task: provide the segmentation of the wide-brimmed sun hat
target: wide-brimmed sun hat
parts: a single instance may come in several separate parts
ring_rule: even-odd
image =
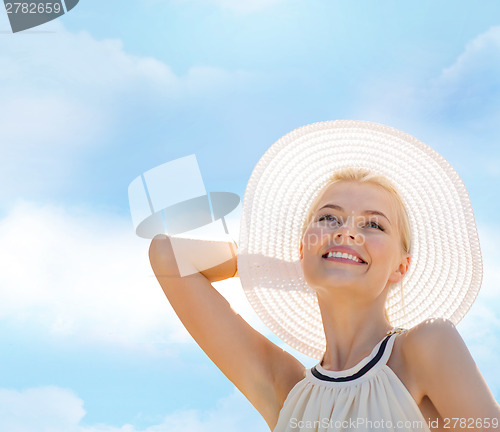
[[[259,317],[277,336],[292,347],[313,358],[320,359],[327,347],[316,294],[305,281],[300,263],[299,249],[302,226],[313,201],[335,171],[345,167],[364,168],[388,178],[397,189],[407,210],[411,232],[411,265],[403,280],[402,289],[390,289],[386,303],[386,309],[391,324],[398,327],[410,328],[428,318],[446,318],[457,324],[469,310],[477,295],[482,281],[482,258],[475,220],[468,193],[459,175],[446,159],[430,147],[412,136],[396,129],[371,122],[338,120],[315,123],[298,128],[282,137],[267,150],[253,170],[243,197],[238,256],[238,272],[246,296]]]

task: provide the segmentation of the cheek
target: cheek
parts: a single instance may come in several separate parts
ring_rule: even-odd
[[[325,239],[328,235],[328,231],[321,228],[315,227],[311,227],[306,230],[302,240],[303,244],[303,250],[313,251],[317,249],[321,244],[323,244]]]
[[[376,254],[380,256],[382,255],[386,256],[394,253],[396,249],[394,242],[390,238],[381,236],[367,236],[365,242],[366,248],[370,250],[372,254]]]
[[[387,247],[388,241],[383,239],[382,236],[374,235],[365,235],[365,241],[368,246],[376,248],[382,248]]]

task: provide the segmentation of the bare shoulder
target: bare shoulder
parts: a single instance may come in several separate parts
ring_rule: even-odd
[[[453,350],[453,347],[464,343],[453,323],[445,319],[429,319],[405,331],[397,336],[394,345],[393,354],[389,362],[391,367],[402,381],[416,401],[420,403],[428,393],[422,378],[433,374],[429,369],[433,368],[447,358]]]
[[[500,412],[499,407],[480,372],[470,352],[455,326],[449,319],[429,319],[406,331],[400,342],[401,355],[404,359],[404,364],[411,381],[415,386],[415,391],[419,399],[428,398],[443,417],[492,418],[498,418]]]
[[[441,318],[435,318],[426,320],[410,329],[405,332],[402,338],[401,347],[407,354],[422,354],[428,356],[437,358],[442,354],[458,346],[462,346],[464,343],[454,324],[450,320]]]
[[[425,321],[407,330],[402,336],[400,342],[400,348],[407,367],[412,370],[414,375],[419,377],[432,375],[437,366],[449,361],[459,362],[465,356],[471,356],[462,338],[454,325],[450,320],[441,318],[433,318]]]

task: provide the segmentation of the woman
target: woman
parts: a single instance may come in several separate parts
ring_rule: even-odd
[[[183,324],[207,355],[250,401],[274,431],[416,430],[499,430],[500,407],[494,399],[454,325],[463,317],[476,297],[482,279],[482,263],[473,214],[465,188],[453,168],[430,147],[395,129],[367,122],[343,121],[318,123],[302,127],[284,136],[268,150],[255,168],[245,192],[238,258],[208,270],[180,278],[169,237],[157,235],[150,247],[151,265],[166,295]],[[269,328],[295,349],[322,360],[311,370],[249,326],[209,283],[234,276],[238,272],[250,303]]]

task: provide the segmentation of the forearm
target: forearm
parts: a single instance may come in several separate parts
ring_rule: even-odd
[[[178,277],[182,278],[191,274],[200,273],[207,278],[209,282],[214,282],[233,277],[237,274],[237,250],[234,242],[201,240],[196,239],[174,238],[163,235],[157,235],[151,243],[149,254],[151,264],[156,275],[161,276],[177,278]]]

